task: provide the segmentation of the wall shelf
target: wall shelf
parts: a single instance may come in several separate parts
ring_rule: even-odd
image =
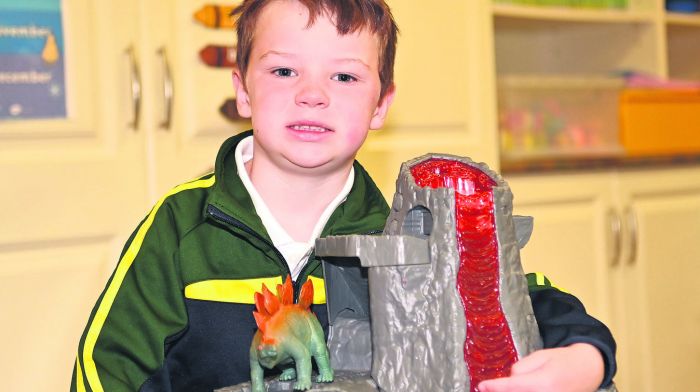
[[[504,74],[498,76],[498,81],[499,87],[506,88],[548,89],[556,88],[565,89],[598,89],[602,88],[611,89],[621,89],[624,85],[624,80],[620,77],[608,77],[597,75],[568,75],[564,76],[556,75],[537,75],[515,74]]]
[[[625,9],[586,9],[565,7],[543,6],[535,6],[504,4],[500,4],[494,3],[492,10],[494,16],[504,18],[511,18],[541,20],[575,22],[611,23],[650,22],[654,21],[654,15],[650,12]]]
[[[700,28],[700,13],[696,13],[692,14],[684,13],[668,12],[665,17],[667,24],[671,25],[688,26],[695,26]]]

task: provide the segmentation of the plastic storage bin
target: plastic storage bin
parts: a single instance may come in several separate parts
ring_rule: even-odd
[[[620,100],[620,116],[621,142],[627,154],[631,156],[656,156],[700,153],[700,89],[669,90],[653,89],[630,89],[622,92]]]
[[[505,160],[520,160],[550,158],[569,158],[599,156],[618,156],[622,151],[619,141],[618,128],[619,120],[618,116],[619,94],[623,86],[622,79],[597,78],[505,77],[498,80],[498,103],[500,138],[502,155]]]

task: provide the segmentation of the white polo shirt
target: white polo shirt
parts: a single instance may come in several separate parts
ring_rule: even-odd
[[[302,269],[306,264],[314,246],[315,240],[319,237],[331,214],[346,198],[352,187],[354,179],[354,168],[351,167],[349,175],[344,186],[339,193],[324,210],[316,224],[308,241],[303,242],[295,241],[284,229],[270,211],[265,202],[255,188],[248,174],[244,164],[252,158],[254,152],[253,135],[242,140],[235,149],[235,160],[239,176],[246,189],[250,195],[256,211],[269,235],[274,246],[280,251],[289,267],[293,280],[297,279]]]

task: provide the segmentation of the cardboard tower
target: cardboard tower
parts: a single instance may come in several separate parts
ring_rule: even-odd
[[[473,392],[481,380],[508,375],[514,362],[542,346],[519,256],[532,231],[532,218],[512,215],[512,194],[506,182],[483,163],[476,163],[468,158],[441,154],[429,154],[404,163],[401,168],[390,214],[383,232],[377,235],[332,236],[316,240],[316,255],[324,258],[325,285],[330,327],[328,339],[332,367],[336,370],[336,380],[330,384],[315,384],[311,391],[371,392],[448,391]],[[267,391],[292,391],[291,384],[271,380]],[[245,387],[221,391],[246,391]]]

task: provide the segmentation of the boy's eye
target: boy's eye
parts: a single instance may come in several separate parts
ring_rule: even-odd
[[[280,77],[289,77],[294,76],[296,75],[295,71],[289,68],[278,68],[274,70],[273,69],[273,74]]]
[[[344,73],[340,73],[333,76],[332,79],[337,81],[346,83],[353,82],[357,81],[357,78],[349,74]]]

